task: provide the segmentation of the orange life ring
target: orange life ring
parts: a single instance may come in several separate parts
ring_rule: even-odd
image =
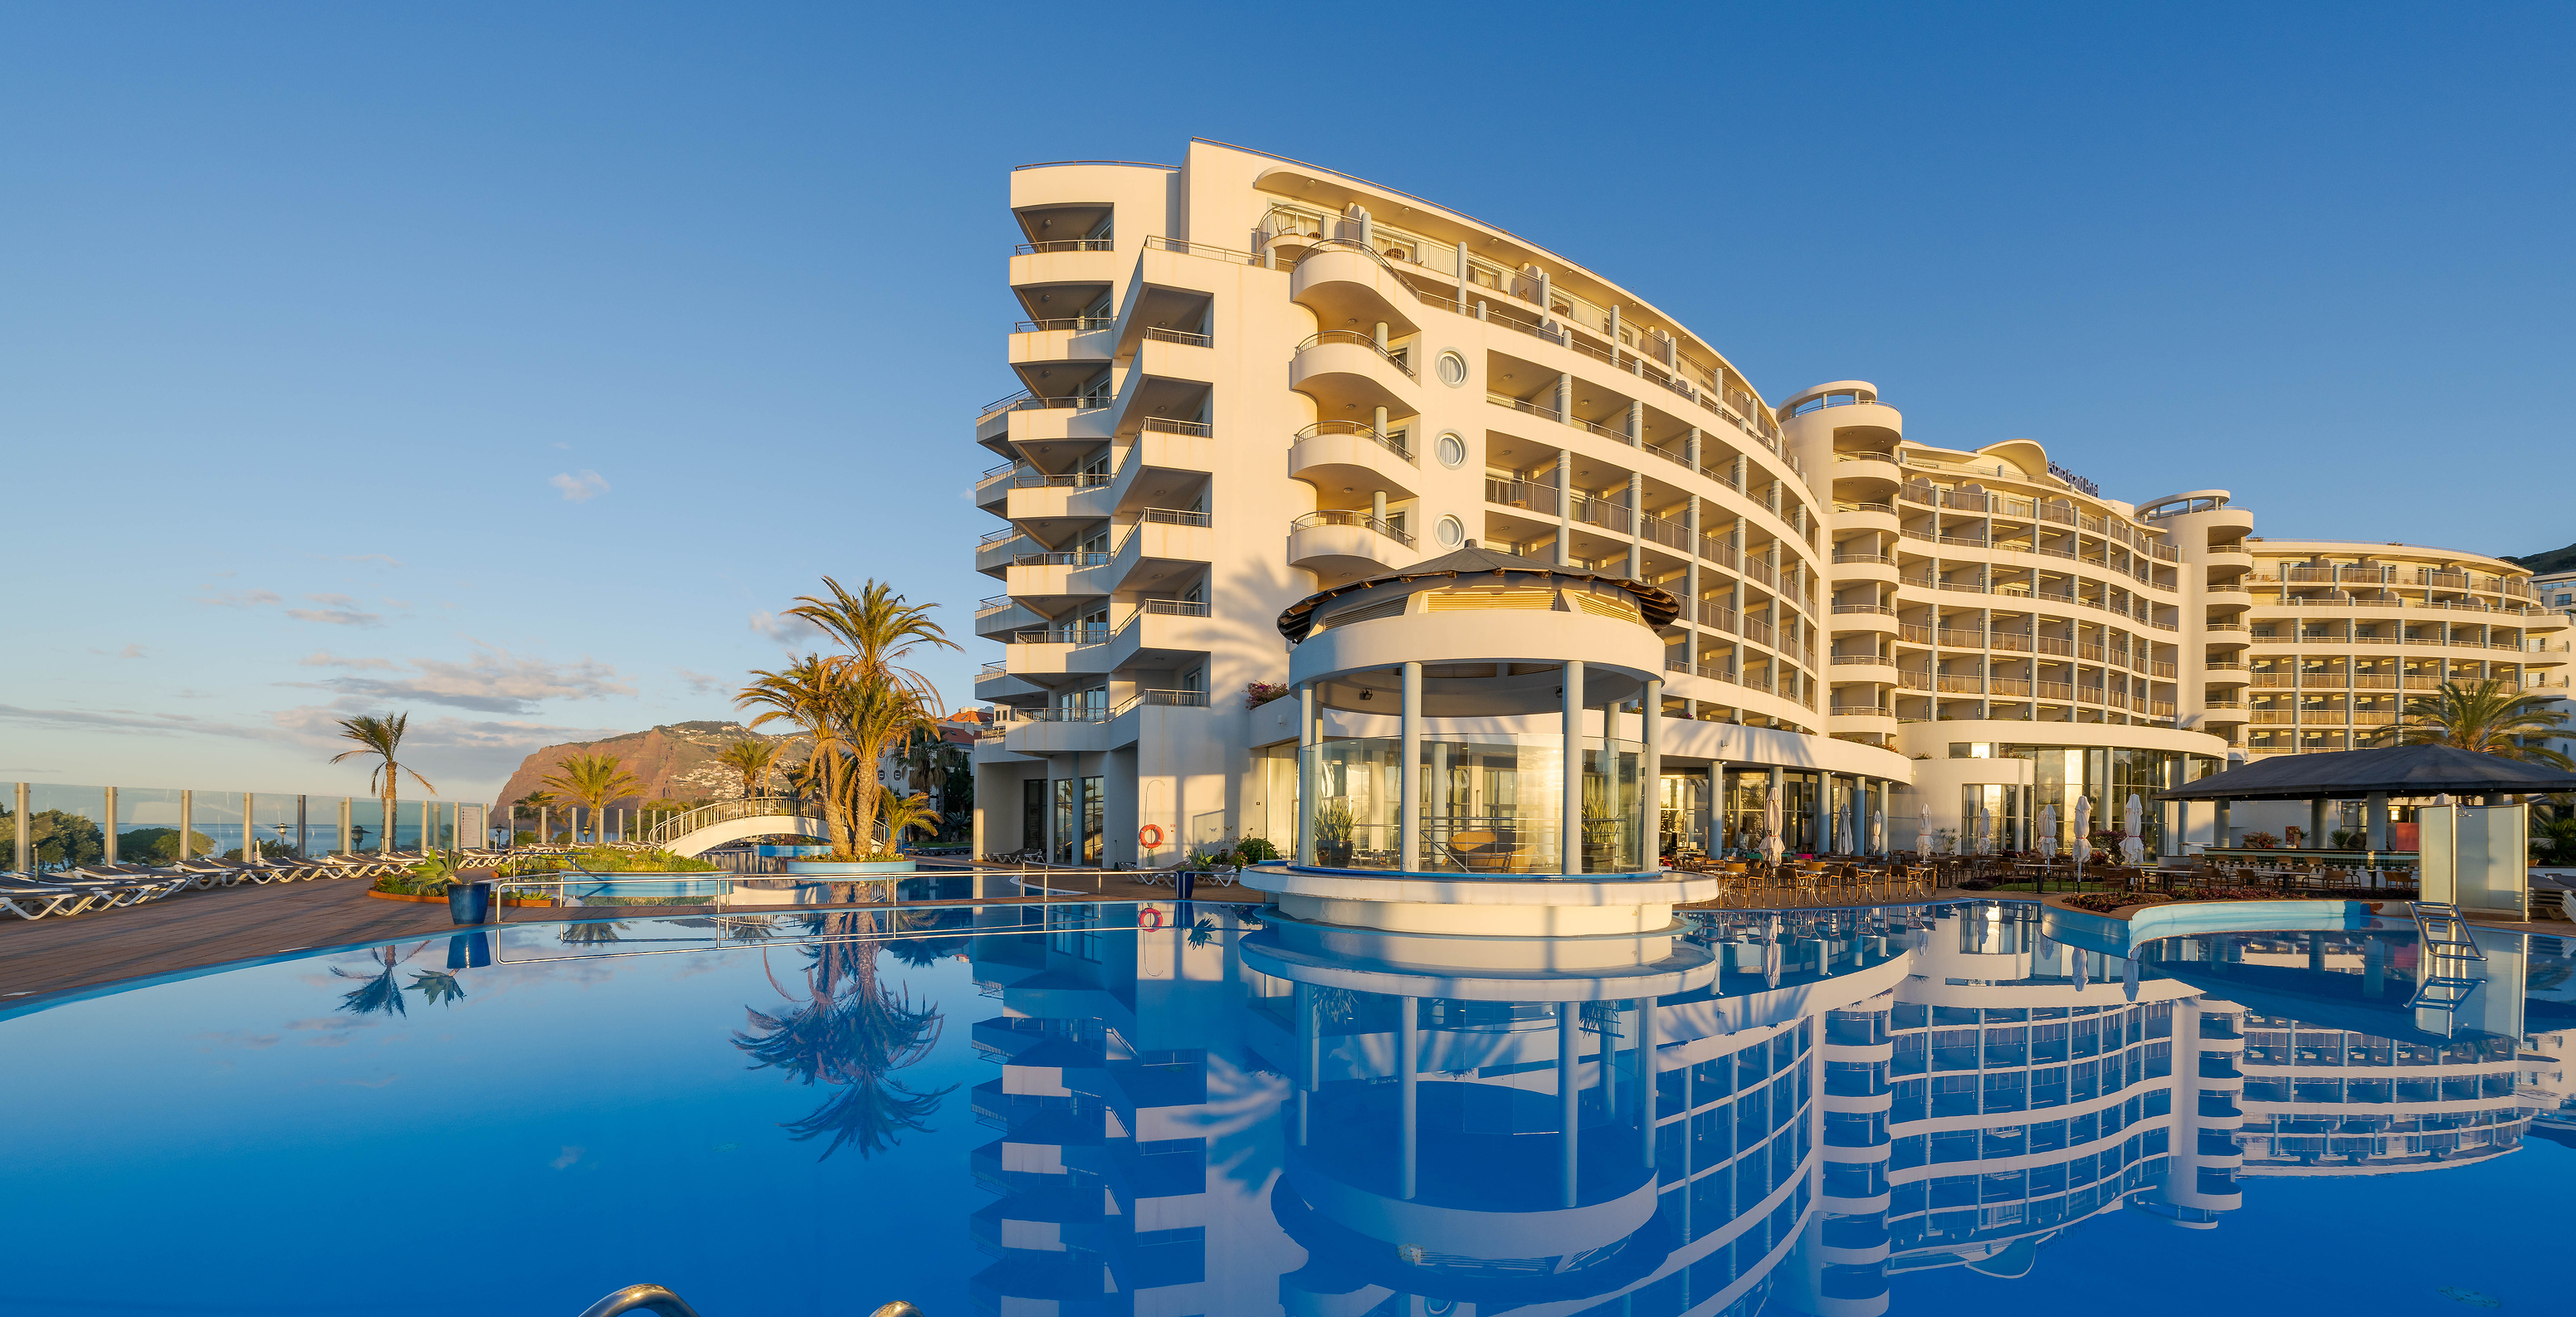
[[[1149,906],[1140,909],[1138,918],[1140,928],[1151,930],[1161,929],[1164,925],[1163,912],[1158,908]]]
[[[1138,843],[1147,849],[1157,849],[1161,846],[1164,836],[1162,829],[1158,825],[1148,824],[1141,827],[1138,834]]]

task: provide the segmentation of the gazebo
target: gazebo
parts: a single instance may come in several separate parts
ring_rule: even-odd
[[[1670,905],[1706,879],[1663,873],[1653,853],[1665,644],[1657,629],[1678,615],[1677,598],[1643,582],[1470,545],[1447,555],[1315,593],[1281,613],[1278,630],[1293,645],[1289,676],[1298,706],[1298,829],[1294,861],[1248,873],[1293,916],[1374,927],[1529,935],[1652,931],[1670,922]]]
[[[2159,793],[2167,801],[2214,801],[2217,813],[2215,838],[2225,841],[2229,802],[2236,800],[2310,800],[2311,822],[2305,849],[2324,849],[2326,801],[2354,799],[2367,800],[2367,850],[2388,851],[2386,807],[2391,798],[2494,797],[2576,791],[2576,774],[2539,764],[2442,745],[2411,745],[2376,749],[2277,756]]]

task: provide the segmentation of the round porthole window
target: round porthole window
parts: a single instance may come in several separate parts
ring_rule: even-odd
[[[1444,433],[1439,437],[1435,449],[1437,459],[1445,468],[1456,469],[1462,466],[1467,458],[1467,449],[1464,439],[1455,433]]]
[[[1468,364],[1463,356],[1454,350],[1443,352],[1437,360],[1436,367],[1439,379],[1445,384],[1454,387],[1463,386],[1468,379]]]
[[[1464,526],[1462,521],[1454,515],[1446,515],[1439,520],[1435,528],[1435,535],[1438,542],[1444,548],[1457,548],[1464,542]]]

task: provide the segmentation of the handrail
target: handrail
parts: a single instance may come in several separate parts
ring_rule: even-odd
[[[1116,318],[1107,316],[1078,316],[1018,321],[1013,331],[1022,333],[1049,331],[1087,331],[1113,327]]]
[[[620,1314],[639,1311],[651,1312],[661,1317],[699,1317],[695,1309],[666,1287],[656,1284],[645,1283],[627,1286],[604,1297],[585,1310],[581,1317],[616,1317]]]
[[[1408,547],[1414,546],[1415,541],[1413,536],[1390,523],[1363,511],[1319,510],[1293,519],[1290,524],[1292,530],[1329,526],[1361,526],[1392,539]]]
[[[1410,350],[1392,349],[1378,342],[1372,334],[1348,330],[1321,331],[1296,345],[1295,351],[1302,352],[1313,347],[1332,344],[1365,346],[1375,351],[1391,365],[1403,372],[1409,379],[1415,376],[1414,368],[1406,359]]]
[[[1339,420],[1327,420],[1314,423],[1300,429],[1291,438],[1292,445],[1307,439],[1330,435],[1350,435],[1367,439],[1411,464],[1419,465],[1417,456],[1395,436],[1379,432],[1372,427],[1358,422]]]
[[[1167,342],[1185,346],[1204,347],[1212,346],[1213,338],[1210,334],[1179,331],[1158,327],[1147,327],[1142,332],[1142,337],[1148,340]]]
[[[1149,508],[1140,511],[1140,523],[1166,524],[1196,527],[1206,527],[1212,525],[1211,514],[1192,510]]]
[[[1031,255],[1065,251],[1102,252],[1115,250],[1115,238],[1086,238],[1082,239],[1060,240],[1017,244],[1014,250],[1015,255]]]
[[[814,819],[823,817],[801,798],[766,796],[722,801],[671,816],[655,826],[647,835],[647,842],[657,845],[676,839],[703,826],[741,818],[775,815]]]
[[[1176,434],[1193,437],[1212,437],[1212,425],[1206,422],[1184,421],[1158,417],[1145,417],[1140,428],[1145,431]]]

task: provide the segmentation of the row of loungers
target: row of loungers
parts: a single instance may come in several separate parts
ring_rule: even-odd
[[[255,862],[203,858],[154,866],[91,864],[35,873],[0,873],[0,909],[25,921],[142,904],[194,889],[346,878],[374,879],[407,870],[427,857],[417,852],[370,853],[303,857],[263,857]],[[469,865],[499,856],[470,851],[464,853]]]

